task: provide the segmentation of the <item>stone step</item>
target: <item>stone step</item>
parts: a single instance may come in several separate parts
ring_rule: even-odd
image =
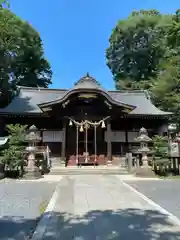
[[[51,163],[52,167],[55,166],[57,167],[61,165],[61,163],[59,162],[54,162],[56,163]]]
[[[95,175],[99,174],[104,175],[123,175],[128,174],[127,170],[122,168],[51,168],[49,175]]]
[[[60,167],[61,165],[61,159],[57,157],[58,158],[55,157],[53,158],[51,158],[51,164],[52,168],[54,167],[57,168],[55,167]]]

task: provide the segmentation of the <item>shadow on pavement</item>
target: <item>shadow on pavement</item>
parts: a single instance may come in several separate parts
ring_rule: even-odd
[[[59,213],[53,212],[49,213],[52,217],[47,229],[44,235],[43,239],[53,240],[55,239],[64,240],[68,240],[72,239],[77,240],[116,240],[123,239],[132,240],[130,239],[139,240],[160,240],[171,240],[180,239],[180,228],[176,227],[168,221],[167,216],[160,213],[161,212],[149,210],[143,211],[139,209],[127,209],[125,210],[119,210],[115,212],[111,210],[100,211],[100,210],[91,211],[84,215],[75,216],[65,213]]]
[[[102,211],[98,210],[91,211],[84,215],[75,216],[65,213],[61,213],[51,212],[46,214],[51,216],[47,229],[43,237],[43,240],[53,240],[57,239],[61,240],[116,240],[123,239],[132,240],[130,239],[139,240],[171,240],[180,239],[180,228],[175,228],[173,224],[168,221],[167,216],[155,211],[149,210],[143,211],[139,209],[128,209],[124,210],[119,210],[115,212],[111,210]],[[14,240],[18,240],[31,239],[32,231],[36,226],[39,219],[30,220],[14,217],[4,217],[0,219],[0,239],[3,240],[9,239]]]
[[[3,240],[10,240],[8,239],[15,240],[27,240],[31,239],[31,237],[36,227],[39,220],[39,218],[33,219],[26,219],[22,217],[6,216],[2,217],[0,217],[0,239]]]

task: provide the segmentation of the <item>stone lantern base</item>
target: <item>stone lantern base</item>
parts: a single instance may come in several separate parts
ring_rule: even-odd
[[[25,169],[25,173],[23,177],[25,179],[29,179],[29,180],[42,178],[41,172],[40,172],[38,167],[34,166],[33,168],[28,167]]]
[[[156,177],[156,175],[154,171],[153,172],[152,167],[146,167],[148,166],[142,167],[144,166],[140,167],[136,170],[135,175],[135,176],[140,177],[145,177],[149,178]]]

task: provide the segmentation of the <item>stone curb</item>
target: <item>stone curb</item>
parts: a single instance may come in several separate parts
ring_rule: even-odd
[[[46,209],[42,215],[31,238],[31,240],[42,240],[46,230],[46,228],[49,222],[53,215],[53,210],[56,204],[58,198],[59,192],[59,187],[60,183],[59,182],[52,196]],[[60,177],[62,178],[58,181],[61,181],[63,177]]]

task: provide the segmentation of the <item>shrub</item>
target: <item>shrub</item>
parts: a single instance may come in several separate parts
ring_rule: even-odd
[[[1,162],[4,164],[6,172],[7,171],[21,171],[23,170],[24,160],[24,155],[25,141],[26,131],[27,125],[23,125],[17,124],[14,125],[12,124],[6,126],[9,136],[8,147],[1,152],[2,157]]]
[[[155,136],[154,136],[152,140],[153,140],[153,151],[154,167],[156,172],[161,175],[167,175],[169,173],[169,169],[170,161],[168,157],[168,138],[166,137],[164,137],[157,135]]]

